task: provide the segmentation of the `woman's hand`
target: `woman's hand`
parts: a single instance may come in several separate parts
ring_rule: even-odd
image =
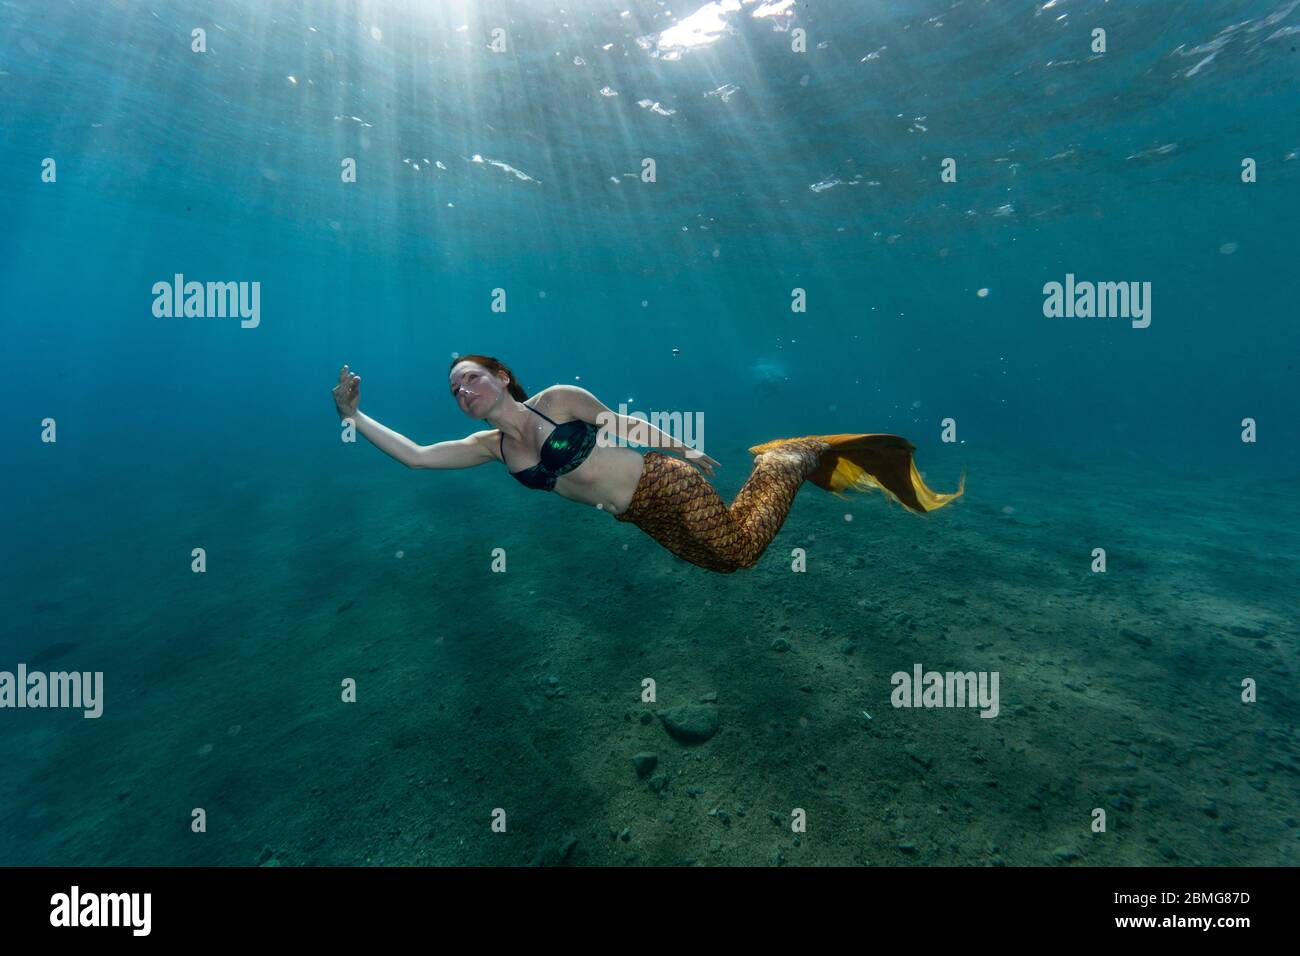
[[[349,368],[346,364],[341,369],[337,385],[333,388],[332,392],[340,418],[346,418],[354,416],[357,410],[360,397],[359,393],[360,377],[350,372]]]
[[[688,448],[683,454],[683,459],[689,463],[693,464],[705,475],[712,476],[715,468],[722,466],[713,458],[696,450]]]

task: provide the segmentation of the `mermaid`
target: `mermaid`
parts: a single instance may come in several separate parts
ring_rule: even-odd
[[[339,414],[379,449],[411,468],[461,469],[499,460],[519,483],[606,511],[620,521],[632,523],[678,557],[707,570],[726,574],[753,567],[783,524],[799,488],[805,480],[831,492],[879,490],[915,513],[926,513],[943,507],[964,494],[964,473],[955,493],[936,493],[926,486],[913,461],[914,446],[901,436],[879,434],[837,434],[773,440],[748,449],[755,457],[751,474],[729,507],[706,478],[721,464],[644,421],[617,415],[584,388],[557,383],[530,398],[510,369],[494,357],[474,354],[454,357],[449,372],[449,392],[465,415],[494,426],[459,439],[420,446],[359,411],[360,377],[344,365],[332,393]],[[642,454],[608,437],[611,430],[624,437],[635,428],[658,450]]]

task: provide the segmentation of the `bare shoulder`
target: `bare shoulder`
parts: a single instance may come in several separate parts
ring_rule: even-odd
[[[570,390],[573,387],[562,384],[555,384],[537,392],[526,401],[529,403],[535,403],[543,401],[554,401],[555,398],[564,394],[566,390]]]
[[[541,390],[528,398],[525,403],[543,412],[550,414],[557,411],[564,412],[565,408],[567,393],[572,387],[561,384],[556,384]]]
[[[591,393],[581,387],[565,384],[556,384],[540,391],[530,399],[529,403],[554,417],[557,413],[569,418],[583,418],[588,403],[595,398]]]

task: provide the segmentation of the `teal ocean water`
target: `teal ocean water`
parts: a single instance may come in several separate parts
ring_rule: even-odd
[[[1300,2],[1171,2],[506,2],[0,0],[0,180],[5,482],[0,679],[26,671],[102,673],[101,716],[70,708],[0,706],[0,864],[577,865],[1294,865],[1300,861],[1296,582],[1300,577],[1295,231],[1300,192]],[[929,485],[966,496],[934,514],[913,515],[875,493],[837,497],[807,483],[757,567],[723,576],[680,561],[631,524],[513,481],[499,460],[460,470],[408,470],[364,440],[345,444],[330,391],[345,363],[363,377],[361,411],[422,445],[483,430],[450,399],[446,371],[455,353],[499,356],[532,394],[557,383],[584,387],[613,409],[702,415],[716,489],[730,502],[751,471],[750,445],[789,436],[883,432],[908,437]],[[998,674],[999,709],[897,706],[895,675],[922,672]],[[244,284],[244,313],[184,315],[185,282]],[[668,731],[677,715],[712,726],[707,741],[682,741]]]

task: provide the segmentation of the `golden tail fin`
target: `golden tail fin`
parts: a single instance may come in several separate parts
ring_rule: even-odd
[[[846,490],[863,491],[879,489],[890,499],[899,502],[914,512],[922,513],[937,510],[963,495],[966,474],[963,468],[958,490],[953,493],[937,493],[928,487],[917,470],[913,457],[915,446],[900,436],[880,434],[841,434],[805,437],[828,443],[833,447],[823,454],[820,465],[805,479],[837,495]],[[755,455],[795,439],[780,439],[752,447],[748,450]]]

